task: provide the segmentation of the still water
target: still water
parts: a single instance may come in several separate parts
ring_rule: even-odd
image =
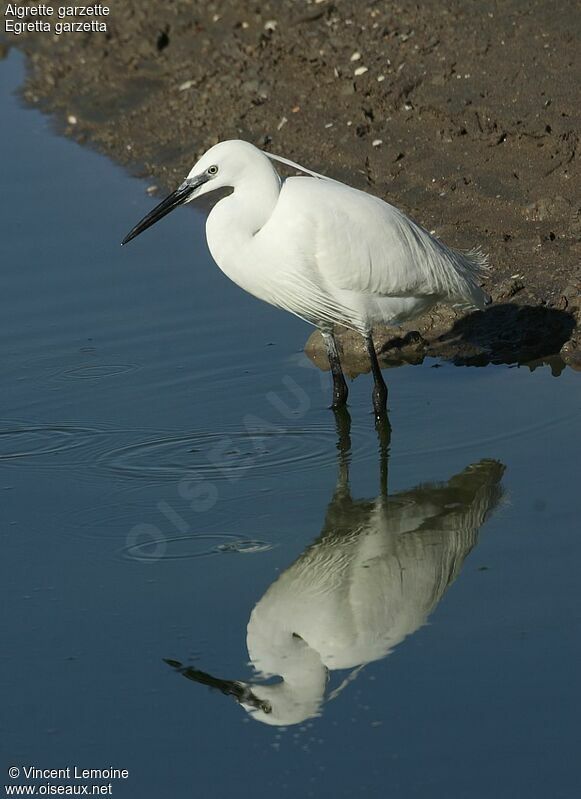
[[[351,390],[351,427],[328,411],[329,381],[302,356],[306,325],[243,294],[212,265],[203,240],[203,214],[184,208],[122,250],[122,235],[153,205],[145,186],[100,156],[54,134],[46,117],[21,105],[14,93],[23,77],[22,61],[14,54],[0,65],[3,142],[0,444],[2,539],[2,785],[9,766],[129,769],[129,778],[112,786],[115,797],[293,797],[570,798],[577,796],[581,647],[579,599],[579,376],[567,369],[556,379],[547,368],[460,368],[435,363],[389,370],[391,440],[379,446],[370,412],[371,378],[358,377]]]

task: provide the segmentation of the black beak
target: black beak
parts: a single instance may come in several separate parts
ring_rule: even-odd
[[[269,714],[272,710],[270,703],[255,696],[248,686],[238,681],[220,679],[192,667],[183,666],[179,661],[168,659],[164,659],[165,662],[188,679],[218,690],[225,695],[234,697],[238,703],[248,705]]]
[[[134,227],[121,242],[123,246],[158,221],[174,209],[188,200],[199,187],[209,180],[209,176],[202,174],[202,175],[187,179],[172,193],[161,202]]]

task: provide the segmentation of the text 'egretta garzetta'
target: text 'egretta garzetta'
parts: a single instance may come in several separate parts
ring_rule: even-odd
[[[313,172],[286,159],[267,153],[244,141],[224,141],[210,148],[198,161],[182,184],[137,224],[123,240],[123,245],[180,205],[217,189],[229,188],[233,191],[214,206],[206,222],[207,242],[213,258],[224,273],[246,291],[271,304],[287,310],[322,330],[333,377],[333,407],[345,405],[348,393],[332,328],[336,323],[361,332],[365,339],[374,378],[373,404],[377,417],[385,413],[387,393],[372,339],[373,323],[397,324],[412,318],[439,302],[483,308],[491,300],[478,284],[486,271],[486,258],[479,252],[461,253],[444,245],[399,210],[376,197]],[[306,174],[281,181],[272,160],[294,168]]]

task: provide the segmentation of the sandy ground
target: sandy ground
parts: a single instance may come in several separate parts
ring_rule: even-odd
[[[164,190],[175,187],[202,151],[222,138],[243,138],[391,201],[452,246],[467,248],[478,245],[490,254],[492,269],[486,286],[496,302],[488,311],[463,316],[442,308],[398,331],[378,331],[378,344],[385,362],[418,361],[430,354],[465,362],[549,362],[557,372],[564,362],[581,369],[581,214],[579,147],[581,108],[579,104],[581,16],[577,2],[448,0],[444,3],[279,0],[257,4],[235,0],[222,2],[125,0],[112,6],[108,33],[53,35],[33,33],[3,39],[27,53],[29,68],[23,97],[55,116],[62,131],[101,150]],[[364,367],[357,341],[346,331],[342,342],[353,373]],[[307,351],[323,365],[318,333],[308,341]]]

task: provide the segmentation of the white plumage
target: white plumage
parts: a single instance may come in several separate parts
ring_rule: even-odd
[[[180,188],[147,215],[126,237],[124,244],[176,206],[218,189],[231,188],[231,194],[219,200],[208,216],[206,231],[211,254],[222,271],[243,289],[265,301],[285,309],[318,327],[330,337],[336,323],[359,331],[370,342],[374,323],[400,324],[440,302],[483,308],[490,300],[479,284],[486,271],[486,259],[480,252],[462,253],[447,247],[402,212],[378,198],[318,174],[278,156],[268,155],[245,141],[225,141],[214,146],[200,158]],[[334,342],[327,338],[335,384],[335,405],[344,403],[346,393]],[[281,180],[273,164],[273,159],[308,174]],[[369,346],[376,385],[376,409],[379,413],[385,387]]]
[[[394,207],[369,194],[321,176],[291,177],[282,182],[267,155],[246,142],[224,142],[210,149],[189,173],[191,178],[214,164],[224,163],[213,181],[206,184],[198,193],[213,190],[214,182],[228,186],[231,172],[237,176],[233,193],[219,202],[208,216],[207,227],[208,246],[219,267],[245,290],[287,310],[317,326],[338,323],[367,334],[375,322],[402,322],[439,300],[484,307],[488,298],[477,283],[484,273],[485,259],[477,253],[464,254],[451,250]],[[286,162],[304,172],[304,167]]]
[[[254,703],[246,707],[255,719],[271,725],[294,724],[319,713],[325,696],[328,670],[355,669],[388,655],[394,648],[423,625],[461,569],[462,563],[477,541],[478,530],[501,497],[500,480],[505,467],[493,460],[472,465],[445,484],[425,485],[391,497],[381,496],[374,501],[353,501],[347,487],[340,485],[329,507],[321,537],[271,585],[252,612],[247,631],[247,645],[251,662],[262,678],[278,675],[283,679],[271,685],[251,684],[252,695],[268,705],[268,714]]]
[[[251,664],[257,673],[257,681],[249,683],[221,679],[171,661],[185,676],[233,696],[256,720],[273,726],[296,724],[320,714],[325,701],[336,697],[365,665],[385,657],[424,624],[458,574],[467,555],[476,544],[480,527],[501,499],[502,464],[490,459],[470,466],[443,484],[425,484],[390,497],[383,492],[376,500],[353,500],[345,471],[341,473],[319,538],[273,582],[252,610],[247,629],[247,646]],[[329,673],[336,670],[351,670],[333,692],[328,689]]]

